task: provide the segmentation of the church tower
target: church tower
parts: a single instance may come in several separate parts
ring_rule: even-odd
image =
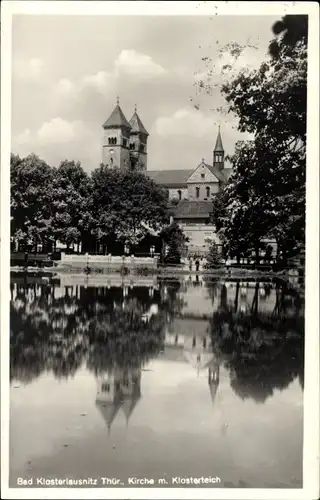
[[[110,116],[103,125],[104,132],[103,141],[102,163],[111,168],[113,167],[125,170],[130,168],[130,159],[129,144],[131,128],[120,107],[119,102],[119,98],[117,98],[117,104]]]
[[[224,169],[224,151],[220,130],[220,125],[219,127],[218,134],[215,147],[213,153],[213,166],[220,170],[220,171]]]
[[[138,170],[143,171],[147,170],[147,140],[149,135],[147,131],[141,121],[137,113],[136,107],[134,113],[129,123],[131,128],[130,135],[130,152],[131,168],[134,170]]]

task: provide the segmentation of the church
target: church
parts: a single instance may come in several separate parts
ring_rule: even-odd
[[[127,120],[120,106],[118,98],[116,106],[109,117],[103,125],[104,132],[102,150],[102,163],[112,168],[137,170],[143,172],[153,181],[167,189],[170,212],[174,221],[178,223],[189,240],[189,252],[205,252],[207,248],[206,240],[210,239],[220,243],[214,232],[214,228],[210,222],[210,216],[212,209],[212,198],[218,193],[220,189],[228,180],[232,172],[231,166],[226,162],[220,127],[219,128],[212,156],[212,161],[207,162],[203,158],[199,164],[184,170],[152,170],[148,168],[147,157],[147,143],[149,135],[138,114],[136,107],[130,121]]]

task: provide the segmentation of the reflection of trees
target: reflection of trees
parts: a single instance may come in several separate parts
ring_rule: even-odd
[[[143,318],[143,308],[136,299],[131,299],[123,306],[118,306],[106,316],[102,318],[98,316],[90,323],[88,331],[90,346],[90,350],[88,358],[88,367],[98,374],[102,372],[110,372],[116,367],[124,368],[128,366],[135,367],[140,367],[146,363],[149,359],[158,355],[163,345],[163,330],[164,322],[163,315],[152,316],[148,321]]]
[[[210,277],[205,277],[204,280],[205,284],[207,288],[208,297],[211,299],[212,304],[214,304],[217,300],[219,289],[219,283],[217,279]]]
[[[121,287],[107,288],[80,288],[74,296],[66,287],[64,296],[56,297],[55,287],[47,285],[23,285],[16,288],[16,295],[11,289],[10,378],[27,382],[50,370],[58,378],[65,378],[74,375],[84,362],[97,374],[104,370],[110,371],[116,366],[124,367],[128,365],[140,366],[159,352],[163,344],[162,334],[167,313],[171,308],[175,309],[175,294],[170,292],[161,309],[161,291],[150,292],[149,288],[130,289],[125,298]],[[159,304],[158,312],[151,315],[146,314],[152,304]]]
[[[84,363],[93,373],[112,372],[115,368],[140,367],[162,350],[165,325],[181,312],[184,305],[182,285],[176,280],[164,280],[158,289],[151,290],[146,287],[127,288],[126,294],[121,287],[79,288],[75,292],[64,288],[64,293],[49,284],[37,285],[24,284],[11,288],[10,374],[12,379],[28,382],[49,370],[58,378],[73,376]],[[232,302],[228,301],[229,288],[215,282],[212,296],[219,309],[212,314],[211,331],[214,350],[225,362],[229,370],[233,389],[242,397],[251,397],[258,401],[264,401],[276,389],[283,389],[298,376],[302,387],[304,368],[304,344],[303,301],[299,294],[279,284],[266,284],[264,296],[259,293],[261,286],[257,284],[245,312],[239,312],[240,302],[240,287],[239,282],[233,292]],[[260,304],[266,294],[275,294],[274,309],[267,313],[259,312]],[[158,309],[149,314],[150,308],[156,304]]]
[[[186,303],[183,296],[183,292],[187,290],[187,285],[184,283],[185,289],[183,289],[183,286],[179,280],[162,280],[160,287],[160,294],[161,300],[159,305],[162,311],[166,314],[167,318],[167,322],[172,321],[173,317],[181,312]]]
[[[236,289],[234,307],[227,307],[226,302],[222,297],[220,309],[213,314],[211,325],[211,334],[215,352],[224,359],[230,373],[231,385],[235,392],[243,398],[251,397],[261,403],[273,394],[274,389],[284,390],[297,376],[303,387],[304,359],[304,319],[301,313],[302,302],[296,293],[283,286],[276,289],[277,297],[275,310],[269,312],[258,312],[259,295],[258,297],[259,284],[257,284],[250,309],[244,313],[238,312],[238,294]]]

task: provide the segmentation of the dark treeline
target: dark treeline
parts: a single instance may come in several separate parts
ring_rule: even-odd
[[[112,250],[123,254],[125,242],[133,248],[145,241],[145,250],[149,252],[150,244],[159,244],[159,238],[151,238],[150,232],[162,230],[168,222],[167,209],[167,193],[146,176],[138,172],[125,172],[113,169],[108,169],[102,165],[89,174],[85,172],[79,162],[65,160],[57,167],[51,167],[33,153],[24,158],[11,154],[11,232],[12,250],[36,252],[36,251],[51,252],[56,250],[57,242],[64,244],[68,248],[75,247],[75,251],[105,253]]]

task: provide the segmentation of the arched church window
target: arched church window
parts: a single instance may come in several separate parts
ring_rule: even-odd
[[[145,145],[141,144],[139,150],[140,148],[140,152],[144,152],[144,146]]]
[[[182,193],[181,190],[176,191],[178,192],[178,195],[180,201],[182,197]]]
[[[210,196],[210,187],[207,186],[206,189],[206,195],[208,199]]]
[[[196,198],[199,198],[200,192],[200,188],[198,187],[196,187]]]
[[[126,147],[127,147],[127,139],[125,138],[123,138],[123,146]]]
[[[134,143],[130,143],[130,150],[133,150],[135,145]]]
[[[205,178],[205,174],[203,173],[201,173],[201,178],[204,179]]]

